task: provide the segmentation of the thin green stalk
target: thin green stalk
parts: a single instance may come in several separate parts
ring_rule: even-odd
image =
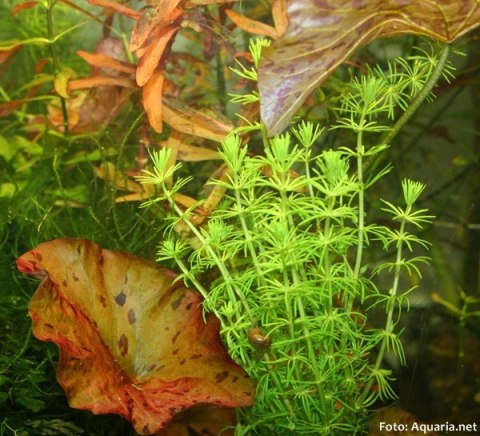
[[[405,231],[405,220],[402,220],[399,232],[397,249],[395,267],[393,283],[390,292],[390,297],[393,302],[397,296],[402,260],[402,253],[403,245],[402,241]],[[388,311],[384,332],[385,336],[382,341],[378,355],[373,368],[373,372],[377,372],[380,368],[382,364],[387,345],[387,337],[392,333],[394,325],[393,324],[393,315],[395,308],[395,304],[391,304]],[[374,382],[373,378],[370,379],[359,398],[359,405],[363,404]],[[409,207],[406,212],[409,213]]]
[[[324,269],[324,273],[326,278],[327,278],[329,298],[328,302],[327,311],[328,315],[331,315],[333,306],[333,296],[330,277],[331,272],[330,269],[330,259],[328,251],[328,244],[326,244],[323,251],[322,258]],[[324,230],[324,234],[327,238],[332,233],[331,226],[331,214],[333,210],[335,200],[332,196],[329,200],[328,204],[327,217],[325,221]]]
[[[275,370],[273,370],[272,361],[268,352],[266,350],[263,354],[263,360],[266,364],[267,371],[269,372],[269,376],[273,379],[273,383],[280,392],[284,389],[278,377]],[[290,415],[294,416],[293,415],[294,412],[291,404],[290,399],[284,397],[282,400],[284,404]],[[246,354],[242,354],[246,364],[251,365],[249,358]],[[235,270],[235,266],[231,263],[231,270]],[[188,271],[185,268],[184,272]],[[206,292],[205,288],[204,290],[205,294]],[[219,317],[219,315],[216,316]],[[223,326],[223,320],[222,323]]]
[[[357,175],[359,187],[358,198],[358,238],[356,255],[353,275],[354,279],[358,279],[362,262],[364,235],[364,215],[365,213],[364,196],[363,160],[364,149],[363,142],[363,126],[365,122],[365,114],[363,112],[359,123],[360,129],[357,135],[356,156],[357,154]],[[351,308],[347,308],[348,311]]]
[[[310,169],[310,162],[311,150],[309,149],[305,151],[305,160],[304,165],[305,173],[309,195],[312,201],[312,206],[314,206],[315,202],[315,195],[313,187],[313,185],[311,182],[312,179]],[[316,222],[317,228],[318,230],[319,226],[319,221],[317,217],[315,221]]]
[[[57,75],[60,71],[60,67],[58,58],[56,53],[55,46],[54,38],[53,19],[53,10],[58,0],[49,0],[48,5],[46,10],[47,18],[47,29],[49,42],[49,48],[53,64],[54,74]],[[68,113],[65,99],[61,96],[59,96],[61,107],[63,119],[64,133],[67,138],[69,135],[69,124]]]
[[[240,192],[238,188],[239,183],[237,174],[233,174],[234,180],[234,190],[236,206],[238,211],[239,211],[238,215],[244,236],[246,245],[249,253],[251,257],[256,273],[257,289],[265,284],[264,277],[259,265],[257,254],[254,247],[252,243],[253,238],[246,222],[243,212],[243,207]]]
[[[121,164],[125,148],[127,141],[138,126],[144,116],[145,111],[141,111],[141,112],[135,119],[127,131],[123,136],[122,140],[120,144],[118,153],[116,161],[116,169],[120,168],[120,164]],[[120,221],[117,212],[117,208],[113,206],[112,211],[112,215],[114,224],[118,234],[119,235],[123,234],[122,233],[121,227],[119,223]],[[112,202],[116,194],[115,186],[111,192]]]
[[[322,386],[319,382],[320,378],[317,367],[317,361],[313,347],[310,330],[304,322],[302,328],[307,347],[308,356],[312,366],[313,374],[315,378],[315,388],[318,394],[322,411],[328,422],[330,414],[325,401],[325,393]],[[288,210],[288,201],[284,188],[280,192],[281,197],[282,215],[282,219],[286,221],[288,228],[295,229],[295,224],[291,215]],[[296,296],[296,303],[299,311],[300,319],[307,320],[308,318],[305,311],[302,297],[299,295]],[[297,267],[293,266],[291,270],[293,282],[294,284],[298,285],[300,281],[296,271]],[[281,181],[283,186],[286,186],[285,174],[282,170],[281,175]],[[293,325],[291,317],[292,317],[291,311],[287,309],[287,315],[289,320],[289,324]],[[306,280],[306,274],[304,270],[302,276],[303,280]],[[286,288],[288,288],[288,278],[287,276]]]
[[[253,319],[251,314],[251,310],[245,296],[231,285],[232,279],[223,262],[218,257],[216,253],[207,242],[199,230],[188,219],[184,218],[184,214],[173,199],[171,193],[163,182],[161,186],[166,199],[167,198],[170,205],[177,215],[182,218],[182,219],[190,230],[199,240],[208,251],[210,255],[219,269],[223,279],[228,285],[229,297],[233,303],[237,301],[235,294],[238,296],[252,324],[253,324]]]
[[[26,337],[23,345],[19,352],[15,355],[14,356],[12,360],[10,360],[6,366],[1,369],[5,372],[17,361],[17,360],[23,356],[27,349],[29,345],[30,341],[32,337],[32,330],[28,329],[27,333],[27,337]]]
[[[256,273],[257,289],[259,289],[265,285],[264,276],[260,268],[256,251],[252,243],[253,238],[246,222],[243,212],[243,208],[239,188],[238,190],[239,183],[237,174],[233,171],[235,200],[237,208],[239,212],[238,216],[241,224],[246,244],[254,265]],[[281,392],[283,388],[274,370],[272,372],[270,366],[271,360],[269,355],[266,351],[263,355],[263,360],[266,362],[269,373],[272,378],[274,383]],[[290,414],[293,414],[293,409],[289,399],[283,397],[283,401]]]
[[[226,85],[223,62],[222,57],[222,52],[219,48],[216,53],[216,75],[217,93],[217,97],[219,101],[222,111],[225,115],[226,111],[227,104],[226,95],[227,97]]]
[[[131,135],[135,130],[144,116],[145,112],[141,110],[141,112],[135,119],[123,137],[119,147],[119,150],[117,158],[117,164],[116,162],[117,167],[119,167],[122,159],[126,144],[127,141]]]
[[[418,108],[429,95],[441,76],[442,73],[449,55],[450,47],[447,43],[443,47],[435,67],[432,74],[425,84],[423,88],[415,98],[408,108],[397,121],[391,131],[388,132],[382,139],[381,143],[386,144],[390,144],[393,139],[407,122],[411,118]]]
[[[76,231],[76,225],[77,221],[74,218],[71,205],[67,198],[58,168],[59,168],[60,164],[60,160],[63,153],[63,147],[54,147],[54,154],[52,162],[52,168],[62,196],[65,200],[65,206],[72,226]]]
[[[447,43],[443,48],[437,61],[437,63],[430,77],[423,88],[407,109],[398,120],[392,129],[383,136],[380,141],[380,144],[391,144],[391,142],[398,134],[403,127],[415,113],[418,108],[429,95],[440,78],[447,61],[450,50],[450,47]],[[427,126],[414,138],[404,147],[399,151],[406,152],[412,145],[416,144],[421,137],[442,113],[446,109],[456,96],[458,90],[449,100],[431,119]],[[385,159],[385,154],[379,154],[370,162],[369,167],[370,171],[374,174],[380,163]]]
[[[459,319],[458,328],[458,336],[457,355],[459,364],[457,368],[457,380],[460,385],[464,382],[465,374],[465,332],[467,325],[466,321],[468,314],[468,304],[466,300],[464,300],[462,306],[461,314]]]

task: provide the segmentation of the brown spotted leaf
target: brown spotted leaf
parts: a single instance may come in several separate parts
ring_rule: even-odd
[[[136,51],[145,44],[150,37],[155,28],[161,29],[169,25],[182,15],[183,10],[177,7],[181,0],[159,0],[155,6],[147,6],[141,17],[138,20],[132,31],[129,47],[131,51]]]
[[[44,279],[28,305],[35,336],[41,340],[55,342],[61,350],[56,377],[66,392],[70,405],[75,408],[86,409],[98,414],[113,413],[119,414],[131,422],[138,434],[151,434],[165,427],[176,413],[197,404],[211,404],[233,407],[249,405],[252,401],[252,386],[242,369],[232,362],[223,347],[219,335],[219,321],[207,314],[205,323],[202,316],[201,298],[197,293],[174,282],[175,274],[155,264],[129,254],[106,250],[88,240],[59,239],[44,243],[20,257],[17,261],[19,271]]]
[[[195,136],[212,140],[220,143],[233,128],[232,123],[218,112],[214,117],[207,114],[186,106],[179,102],[175,102],[167,98],[163,98],[163,116],[165,121],[172,128],[180,132]]]
[[[289,24],[286,32],[269,47],[263,49],[259,70],[259,86],[261,106],[261,115],[270,136],[277,134],[283,130],[310,93],[324,81],[332,71],[357,49],[378,38],[411,33],[426,36],[449,43],[478,25],[480,21],[480,4],[478,0],[302,0],[291,0],[287,8]]]
[[[248,18],[228,8],[225,12],[226,14],[238,27],[247,32],[257,35],[267,36],[275,40],[278,36],[277,32],[275,28],[262,22]]]

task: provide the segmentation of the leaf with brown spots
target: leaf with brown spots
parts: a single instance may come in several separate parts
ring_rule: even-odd
[[[60,358],[56,377],[66,392],[70,405],[75,408],[86,409],[98,414],[116,413],[129,420],[138,434],[151,434],[165,427],[176,413],[198,404],[212,404],[230,407],[246,406],[252,404],[252,384],[241,368],[231,361],[220,340],[218,319],[208,314],[205,323],[202,316],[201,297],[195,292],[182,286],[179,281],[174,284],[175,274],[152,263],[132,255],[103,249],[91,241],[78,239],[59,239],[44,243],[20,257],[17,261],[19,271],[44,279],[28,305],[35,336],[41,340],[54,342],[60,347]]]
[[[286,12],[287,0],[273,0],[272,5],[272,16],[274,24],[273,27],[260,21],[254,20],[237,13],[231,9],[227,9],[225,12],[228,17],[240,28],[246,32],[258,35],[267,36],[273,39],[277,39],[286,31],[288,24],[288,19]]]
[[[217,112],[214,117],[199,111],[183,105],[179,102],[175,102],[167,98],[163,98],[163,116],[165,121],[172,128],[180,132],[195,136],[212,140],[220,143],[233,128],[232,123],[221,114]]]
[[[408,0],[291,0],[287,7],[288,25],[287,31],[269,47],[264,47],[260,63],[258,87],[260,92],[261,116],[270,136],[280,133],[288,124],[290,120],[311,92],[317,87],[342,63],[357,49],[378,38],[404,34],[419,34],[449,43],[480,24],[480,3],[476,0],[432,0],[428,1]]]
[[[237,13],[230,9],[225,11],[226,14],[238,27],[247,32],[257,35],[267,36],[275,40],[278,36],[275,28],[262,22],[255,20],[249,18]]]
[[[131,33],[130,45],[129,47],[131,51],[135,51],[142,47],[151,38],[155,29],[161,29],[166,27],[182,15],[182,9],[176,6],[181,2],[178,0],[159,0],[155,6],[147,6],[142,15],[137,22]],[[153,40],[155,39],[155,35],[153,35]]]

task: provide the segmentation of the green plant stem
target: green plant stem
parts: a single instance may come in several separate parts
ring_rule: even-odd
[[[123,137],[121,142],[120,145],[116,163],[117,167],[119,167],[121,162],[127,141],[132,134],[138,126],[140,122],[144,116],[145,112],[141,110],[141,112],[135,119]]]
[[[217,96],[223,113],[225,114],[227,106],[226,95],[227,95],[225,77],[224,72],[224,68],[222,56],[222,52],[219,48],[216,53],[216,74],[217,92]]]
[[[415,98],[408,108],[397,121],[391,131],[388,132],[382,139],[381,144],[389,144],[407,122],[411,118],[418,108],[428,96],[440,78],[449,55],[450,48],[449,44],[445,44],[441,51],[435,67],[431,75],[423,88]]]
[[[383,136],[380,141],[380,144],[390,144],[404,126],[415,113],[418,108],[429,95],[440,78],[448,58],[450,50],[450,46],[445,44],[440,54],[436,65],[431,75],[422,89],[407,109],[397,121],[392,129]],[[372,173],[375,173],[377,168],[384,158],[384,154],[380,154],[369,164],[369,168]],[[414,138],[410,142],[401,152],[405,152],[414,144],[418,141],[423,134],[423,133],[429,129],[425,128]],[[448,107],[448,102],[432,119],[429,124],[431,124],[441,113],[444,109]]]
[[[252,243],[253,238],[246,222],[239,188],[238,187],[240,183],[238,179],[238,175],[234,172],[233,176],[234,180],[234,190],[236,206],[238,211],[238,215],[241,225],[245,240],[246,245],[249,253],[251,257],[256,273],[257,289],[265,284],[264,277],[259,264],[257,254],[254,247]]]
[[[312,366],[313,372],[315,379],[315,388],[318,394],[322,411],[328,423],[330,414],[325,399],[325,393],[322,386],[319,382],[320,378],[317,368],[317,361],[313,347],[310,330],[306,324],[302,322],[302,328],[306,343],[309,360]],[[295,229],[295,224],[291,215],[288,210],[288,201],[284,188],[281,192],[282,218],[285,222],[288,228]],[[301,320],[307,320],[308,318],[305,311],[302,297],[298,294],[295,298]],[[294,284],[298,285],[299,281],[295,266],[291,268],[292,270],[292,277]],[[285,172],[281,171],[281,180],[282,186],[286,186],[287,182],[285,179]],[[287,309],[287,315],[289,320],[289,324],[293,326],[292,318],[292,311]],[[306,274],[303,270],[300,274],[303,280],[306,280]],[[287,282],[285,284],[287,290],[289,286],[287,277],[286,278]],[[297,365],[294,366],[297,370]]]
[[[391,304],[387,303],[388,310],[387,314],[387,318],[384,331],[384,336],[372,372],[375,373],[380,369],[387,346],[387,337],[392,333],[394,325],[393,321],[393,317],[395,306],[395,300],[397,295],[402,261],[402,253],[403,245],[402,240],[405,234],[405,220],[402,220],[399,232],[398,238],[396,258],[394,275],[392,287],[390,291],[390,296]],[[370,378],[359,399],[359,405],[361,406],[365,400],[373,384],[374,379]],[[410,211],[410,207],[407,207],[406,216]]]
[[[175,212],[185,223],[190,230],[199,240],[207,250],[217,266],[222,276],[223,280],[227,283],[228,287],[229,297],[232,302],[236,302],[238,297],[243,305],[247,315],[250,319],[250,321],[253,325],[253,320],[251,310],[247,301],[242,293],[235,289],[231,284],[233,281],[223,262],[218,257],[216,253],[208,243],[198,229],[192,224],[190,220],[186,219],[182,210],[178,207],[166,185],[163,182],[161,186],[162,187],[163,193],[167,199],[170,205]]]
[[[209,251],[210,255],[214,258],[216,263],[219,268],[223,278],[227,283],[231,281],[230,276],[224,265],[216,255],[216,254],[206,242],[202,235],[190,221],[184,218],[183,220],[195,235]],[[188,269],[184,263],[179,259],[175,259],[182,272],[191,280],[194,285],[206,300],[208,299],[208,293],[204,287],[193,277],[189,273]],[[171,206],[179,216],[183,216],[182,212],[173,200],[166,189],[165,185],[162,184],[163,190],[168,199]],[[251,316],[251,311],[248,304],[243,295],[239,295],[240,298],[250,319],[251,324],[253,325],[253,320]],[[268,370],[278,388],[282,390],[282,386],[277,376],[276,378],[275,371]],[[290,414],[293,415],[293,408],[288,398],[283,398],[282,400]],[[223,327],[225,327],[223,318],[214,308],[214,314],[220,321]],[[266,363],[270,363],[270,357],[268,353],[264,353],[263,357]],[[243,355],[246,364],[250,366],[251,363],[246,355]],[[231,295],[230,298],[235,301],[235,297]],[[251,246],[252,252],[254,252],[253,246]],[[248,233],[248,227],[245,228]]]
[[[362,260],[364,236],[364,190],[363,167],[363,156],[364,152],[363,139],[363,131],[362,129],[365,122],[365,114],[362,114],[360,122],[359,121],[360,130],[357,135],[357,144],[356,148],[357,162],[357,175],[359,187],[358,198],[358,240],[357,247],[354,270],[353,274],[355,279],[359,277]]]
[[[466,321],[468,314],[468,304],[465,298],[462,305],[461,314],[459,318],[458,329],[458,338],[457,355],[458,359],[457,380],[460,385],[464,383],[465,373],[465,339]]]
[[[328,315],[332,315],[333,301],[333,296],[331,282],[331,273],[329,251],[328,247],[329,243],[326,243],[322,256],[323,256],[324,275],[327,280],[328,286],[328,302],[327,311]],[[325,222],[324,229],[325,241],[327,241],[331,233],[333,233],[331,225],[331,216],[332,215],[335,201],[333,197],[329,199],[328,204],[327,216]]]
[[[309,194],[312,201],[312,205],[316,204],[315,203],[315,195],[313,185],[311,182],[312,179],[311,174],[310,168],[311,156],[311,150],[309,147],[305,152],[305,159],[304,166],[308,189]],[[318,218],[316,220],[317,228],[319,227],[319,223]]]
[[[57,2],[56,0],[49,0],[47,10],[46,8],[47,20],[47,26],[48,38],[50,42],[49,47],[53,65],[54,70],[54,74],[57,75],[60,71],[60,67],[58,58],[56,53],[55,46],[54,38],[53,21],[53,10]],[[61,107],[63,119],[64,133],[67,138],[69,135],[69,121],[67,108],[65,99],[61,96],[59,96]]]

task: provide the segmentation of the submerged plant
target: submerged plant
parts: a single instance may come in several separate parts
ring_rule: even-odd
[[[191,179],[174,176],[181,165],[170,165],[170,149],[153,152],[153,170],[144,172],[139,181],[158,186],[159,195],[144,204],[151,205],[159,201],[167,201],[171,208],[170,225],[158,251],[158,262],[173,258],[181,271],[181,277],[200,291],[205,299],[204,308],[220,318],[223,337],[231,355],[257,383],[254,407],[242,411],[237,434],[290,431],[300,434],[354,434],[364,430],[368,408],[377,401],[396,398],[391,383],[394,374],[382,364],[385,352],[394,353],[403,364],[405,359],[397,325],[404,310],[408,310],[408,295],[413,289],[400,288],[400,274],[421,274],[417,264],[428,262],[425,256],[406,255],[420,245],[428,249],[428,243],[409,231],[430,222],[432,218],[425,209],[417,209],[414,205],[424,188],[423,184],[409,180],[402,181],[403,206],[385,200],[382,210],[394,220],[388,228],[371,222],[366,214],[366,192],[391,170],[389,165],[379,171],[372,163],[389,146],[383,142],[378,143],[378,134],[396,132],[387,125],[399,106],[408,115],[415,98],[424,98],[444,67],[448,49],[439,58],[422,52],[415,58],[392,63],[386,71],[374,70],[351,81],[341,99],[337,123],[330,129],[346,129],[355,139],[355,146],[321,150],[322,128],[304,120],[289,132],[267,140],[263,124],[251,124],[228,136],[221,145],[220,154],[228,170],[227,176],[210,183],[226,190],[225,197],[202,228],[193,223],[197,205],[184,211],[174,199]],[[264,155],[252,155],[239,134],[259,129],[264,140]],[[394,259],[375,265],[367,264],[365,253],[380,242],[385,250],[395,249]],[[369,313],[374,307],[385,311],[385,326],[380,328],[369,325]],[[378,289],[373,278],[384,271],[392,275],[389,289]],[[180,224],[191,232],[190,244],[173,231]],[[251,51],[254,61],[265,42],[258,40]],[[255,81],[257,74],[244,68],[238,73]],[[252,102],[258,96],[254,94],[237,101]]]
[[[363,70],[355,51],[380,37],[414,33],[450,43],[480,23],[480,7],[472,0],[447,3],[435,0],[419,12],[417,2],[355,1],[278,0],[255,2],[224,0],[153,0],[137,11],[116,0],[90,0],[74,5],[70,1],[15,1],[0,6],[6,17],[0,48],[0,177],[0,227],[4,254],[2,279],[11,284],[2,295],[4,346],[0,363],[0,404],[5,415],[0,432],[102,434],[157,431],[170,422],[167,432],[223,434],[222,428],[236,426],[236,434],[363,434],[370,409],[396,396],[386,356],[405,365],[401,334],[412,288],[428,258],[411,252],[430,246],[416,234],[433,219],[419,203],[425,185],[410,180],[398,181],[402,199],[375,190],[392,167],[381,165],[392,140],[430,93],[444,71],[450,47],[424,51],[408,47],[419,40],[402,40],[404,57]],[[46,269],[42,263],[64,242],[49,242],[21,257],[20,270],[37,275],[50,274],[30,303],[35,336],[58,343],[69,371],[60,365],[57,374],[73,407],[124,416],[134,427],[112,416],[100,419],[84,412],[71,413],[63,394],[52,384],[55,355],[34,340],[25,316],[30,293],[18,294],[19,288],[31,289],[28,282],[12,274],[13,258],[44,240],[77,236],[76,246],[99,247],[83,239],[150,257],[163,233],[157,258],[164,266],[178,265],[179,278],[169,272],[167,295],[180,295],[183,280],[205,297],[188,292],[195,303],[193,323],[186,299],[158,300],[158,270],[151,265],[134,270],[140,282],[126,278],[115,264],[98,275],[103,259],[86,256],[65,267],[64,251]],[[461,330],[476,317],[478,299],[462,294],[458,301],[434,297],[458,317]],[[183,414],[182,410],[194,404],[216,403],[235,408],[252,403],[250,384],[239,363],[257,386],[253,407],[235,410],[196,407]],[[206,200],[197,201],[200,182],[209,176],[218,157],[224,162],[205,191]],[[384,59],[376,41],[364,51],[368,59]],[[151,154],[153,163],[135,183],[134,178],[147,164],[147,149],[165,147]],[[238,104],[244,105],[236,131],[229,118]],[[79,276],[69,276],[78,267],[87,286],[74,296]],[[215,334],[203,357],[195,351],[210,334]],[[83,402],[74,388],[77,382],[93,395]],[[246,54],[247,38],[240,30],[273,38],[251,40]],[[331,77],[347,57],[356,66]],[[458,360],[465,358],[463,333],[458,340]],[[393,161],[398,170],[405,154],[400,146]],[[305,101],[300,115],[283,135],[267,137],[284,131]],[[428,124],[419,123],[422,135],[432,127],[436,114]],[[231,357],[226,356],[218,335],[218,325]],[[177,314],[175,318],[149,316],[160,311]],[[140,209],[133,203],[147,200],[150,210]],[[384,46],[391,55],[398,46],[390,41]],[[330,76],[321,92],[306,97]],[[11,60],[18,70],[4,71]],[[89,31],[99,22],[103,33]],[[102,285],[118,278],[118,287]],[[153,286],[143,285],[151,272]],[[227,362],[226,368],[211,363],[216,360]],[[204,388],[197,392],[191,376]],[[241,79],[232,84],[232,73]]]

